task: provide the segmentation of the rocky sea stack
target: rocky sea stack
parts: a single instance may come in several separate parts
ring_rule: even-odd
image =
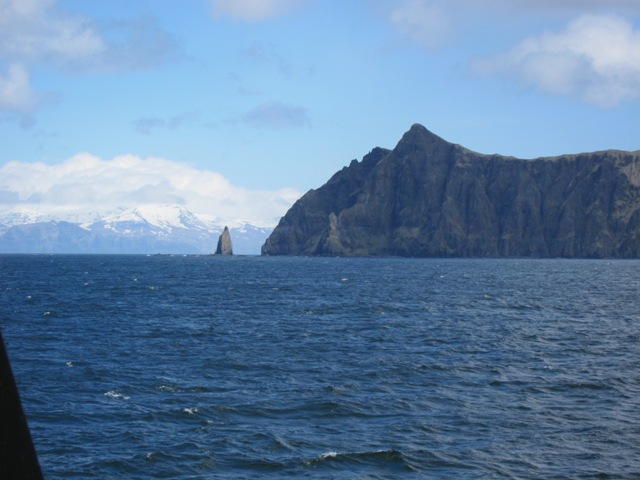
[[[233,255],[233,248],[230,234],[229,230],[227,226],[225,226],[223,231],[218,240],[217,246],[215,254],[218,255]]]
[[[480,154],[447,142],[416,123],[403,137],[393,150],[375,148],[359,162],[354,160],[318,189],[309,191],[291,207],[262,247],[262,255],[383,256],[434,257],[565,257],[588,258],[640,258],[640,152],[607,151],[525,160],[497,155]]]

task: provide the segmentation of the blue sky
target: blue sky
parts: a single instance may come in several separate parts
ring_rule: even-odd
[[[634,0],[176,0],[0,0],[0,210],[21,207],[91,208],[116,202],[181,202],[224,215],[275,219],[305,190],[319,187],[336,171],[377,146],[392,148],[413,123],[420,123],[443,138],[476,151],[528,158],[606,149],[640,150],[640,2]]]

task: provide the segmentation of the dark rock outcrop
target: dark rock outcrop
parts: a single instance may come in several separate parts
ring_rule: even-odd
[[[389,256],[442,257],[527,257],[640,258],[640,152],[609,151],[525,160],[497,155],[483,155],[445,141],[419,125],[413,125],[393,150],[378,148],[338,172],[321,188],[309,191],[291,207],[262,247],[262,255]]]
[[[227,226],[225,226],[223,231],[218,240],[216,251],[216,255],[233,255],[233,248],[230,234],[229,230]]]

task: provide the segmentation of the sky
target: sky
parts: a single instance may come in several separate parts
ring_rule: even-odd
[[[307,190],[320,187],[334,173],[378,146],[392,149],[412,124],[418,123],[447,140],[478,152],[530,158],[609,149],[640,150],[640,2],[636,0],[307,0],[0,0],[0,211],[16,208],[55,209],[93,209],[149,203],[179,203],[202,213],[245,219],[256,224],[272,225]]]

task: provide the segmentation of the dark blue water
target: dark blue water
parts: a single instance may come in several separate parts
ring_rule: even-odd
[[[640,261],[350,259],[181,256],[0,256],[0,322],[44,473],[48,479],[90,478],[171,479],[245,478],[568,478],[640,479]]]

